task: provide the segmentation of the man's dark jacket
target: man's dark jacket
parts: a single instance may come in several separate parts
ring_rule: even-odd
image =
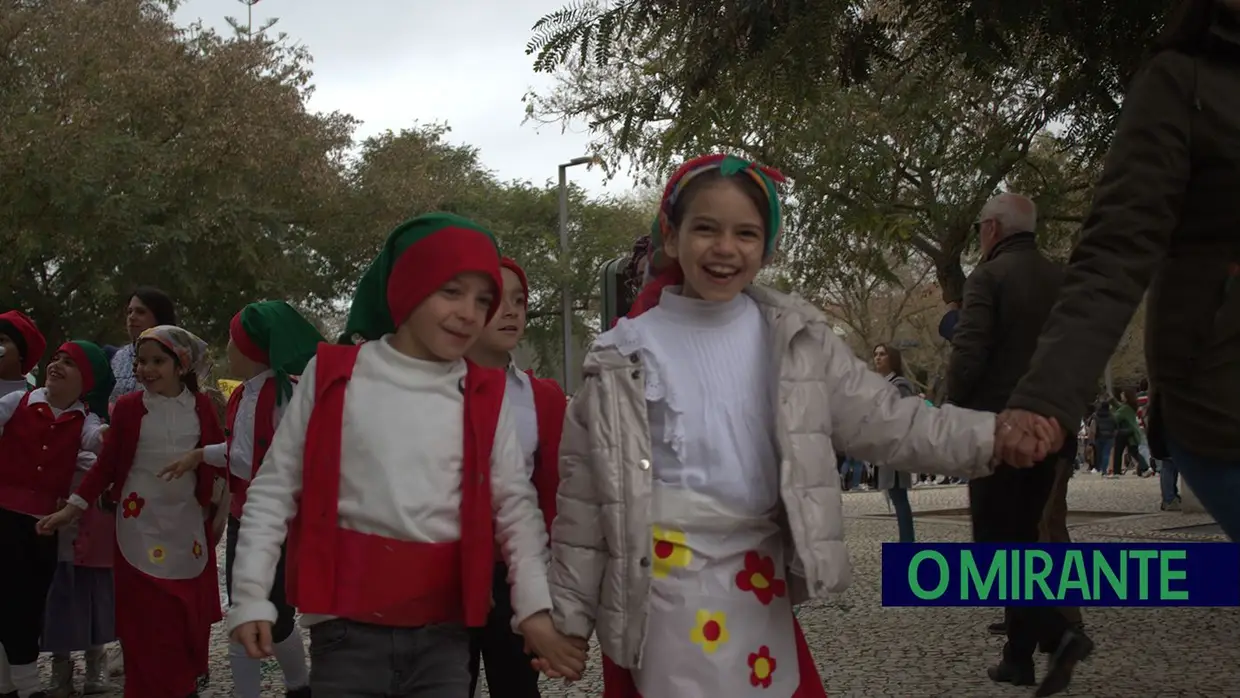
[[[1131,85],[1081,239],[1071,257],[1060,300],[1046,326],[1028,374],[1019,383],[1008,405],[1057,418],[1068,433],[1076,430],[1081,411],[1147,289],[1146,354],[1151,386],[1147,423],[1153,455],[1166,457],[1166,438],[1198,456],[1240,461],[1240,23],[1224,18],[1213,28],[1210,41],[1190,53],[1171,50],[1154,55]]]
[[[1057,299],[1064,273],[1062,265],[1048,259],[1038,250],[1033,232],[1012,235],[1000,241],[966,281],[962,306],[952,339],[952,351],[947,372],[947,398],[951,403],[967,408],[996,412],[1004,410],[1015,387],[1028,368],[1044,324]]]

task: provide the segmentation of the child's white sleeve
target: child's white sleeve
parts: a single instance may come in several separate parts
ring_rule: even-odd
[[[12,417],[19,405],[25,393],[21,391],[16,391],[0,396],[0,428],[2,428]]]
[[[557,494],[557,514],[552,526],[551,537],[552,558],[549,575],[554,604],[553,617],[557,629],[569,636],[589,638],[594,629],[608,557],[608,551],[603,526],[604,512],[596,482],[589,421],[593,408],[601,398],[598,377],[587,374],[583,383],[571,400],[568,408],[559,449],[559,468],[560,482]]]
[[[278,612],[269,599],[276,568],[288,530],[288,522],[296,515],[303,481],[303,456],[308,423],[314,404],[315,387],[313,378],[317,361],[313,358],[306,367],[305,375],[295,389],[287,410],[261,467],[249,486],[240,524],[236,557],[233,568],[233,584],[227,621],[229,630],[250,621],[276,622]]]
[[[970,410],[948,405],[937,409],[915,395],[902,399],[897,388],[862,362],[844,342],[827,330],[824,345],[832,435],[836,447],[854,458],[892,468],[899,471],[975,478],[991,474],[994,444],[995,414]],[[813,409],[808,405],[793,405],[793,414]]]
[[[97,454],[101,451],[103,443],[103,436],[106,432],[108,427],[99,416],[89,412],[85,418],[81,434],[80,447],[81,451]],[[82,461],[79,460],[79,468]]]
[[[227,467],[227,442],[207,445],[203,447],[203,462],[213,467],[220,468]]]
[[[538,505],[536,491],[527,471],[525,460],[512,420],[508,401],[506,396],[498,420],[492,454],[492,494],[496,536],[501,546],[508,569],[508,581],[511,587],[511,601],[514,612],[513,628],[534,614],[550,610],[552,605],[547,579],[547,538],[544,519]]]

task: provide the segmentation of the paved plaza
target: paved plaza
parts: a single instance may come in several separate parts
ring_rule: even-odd
[[[986,626],[1002,617],[997,609],[882,608],[880,604],[880,544],[896,539],[896,525],[881,492],[844,493],[848,540],[855,571],[853,588],[837,599],[800,608],[800,619],[831,697],[973,696],[995,698],[1032,695],[1032,689],[995,685],[985,677],[985,667],[997,659],[1003,640],[986,634]],[[1103,609],[1086,609],[1085,622],[1098,647],[1090,660],[1079,668],[1069,695],[1105,698],[1200,697],[1240,696],[1240,612],[1235,609]],[[1076,541],[1225,540],[1210,529],[1182,529],[1210,522],[1202,515],[1158,512],[1158,480],[1130,475],[1115,479],[1080,474],[1070,482],[1071,533]],[[910,492],[919,541],[966,541],[969,535],[968,519],[957,511],[967,506],[967,490],[961,486],[924,486]],[[587,676],[572,687],[546,681],[544,696],[582,698],[602,695],[596,647]],[[228,697],[231,690],[223,629],[218,625],[213,649],[212,684],[205,696]],[[266,662],[267,696],[281,696],[275,662]]]

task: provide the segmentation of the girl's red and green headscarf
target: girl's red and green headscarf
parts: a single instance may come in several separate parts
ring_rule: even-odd
[[[656,305],[664,287],[683,283],[683,273],[678,264],[670,263],[663,250],[663,241],[672,231],[671,213],[677,201],[691,182],[702,173],[716,170],[724,177],[741,176],[751,178],[766,196],[768,207],[766,218],[768,222],[764,247],[764,263],[771,261],[777,248],[783,230],[782,211],[777,185],[786,182],[785,178],[779,171],[733,155],[717,154],[697,157],[682,164],[670,178],[664,190],[657,215],[651,226],[648,274],[653,278],[642,288],[627,317],[635,317]]]
[[[315,355],[319,344],[326,341],[314,325],[285,301],[263,301],[249,304],[234,316],[230,324],[230,338],[240,353],[256,363],[269,367],[275,373],[277,405],[284,404],[292,394],[291,376],[300,376],[309,360]]]

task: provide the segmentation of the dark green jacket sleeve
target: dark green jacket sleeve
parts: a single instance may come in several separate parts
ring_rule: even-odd
[[[966,280],[963,293],[964,297],[957,324],[952,339],[952,348],[947,371],[947,400],[953,404],[968,406],[987,367],[991,349],[995,344],[996,310],[995,283],[985,267],[978,267]]]
[[[1191,171],[1189,146],[1193,67],[1191,57],[1166,51],[1153,58],[1134,81],[1126,97],[1116,133],[1079,242],[1073,252],[1058,301],[1042,333],[1031,365],[1007,405],[1056,418],[1066,430],[1075,430],[1081,412],[1164,256],[1176,225]]]

